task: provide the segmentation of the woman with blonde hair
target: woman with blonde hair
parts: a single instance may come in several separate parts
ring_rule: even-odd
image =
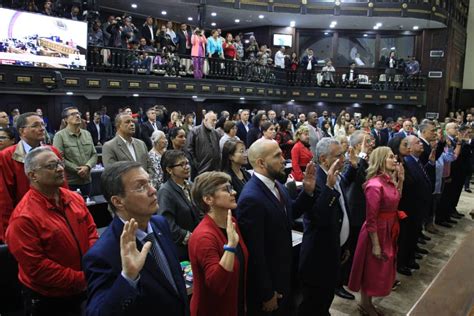
[[[313,155],[310,149],[309,138],[309,128],[303,124],[295,133],[295,144],[291,150],[292,170],[291,174],[296,181],[303,181],[304,176],[304,172],[307,164],[313,159]]]
[[[177,127],[182,127],[183,124],[181,120],[181,115],[179,112],[173,111],[170,116],[170,122],[168,123],[168,127],[169,129]]]
[[[345,112],[341,112],[337,118],[336,123],[334,127],[334,136],[346,136],[345,123],[346,123],[345,118]]]
[[[351,291],[361,291],[361,298],[359,309],[362,315],[376,316],[381,314],[372,303],[372,296],[385,296],[389,295],[395,280],[396,269],[397,242],[399,231],[399,217],[404,218],[402,212],[397,211],[404,180],[404,170],[402,165],[397,162],[397,157],[389,147],[382,146],[375,149],[371,154],[369,160],[369,166],[367,170],[367,182],[363,185],[366,199],[366,219],[361,229],[355,253],[348,286]]]

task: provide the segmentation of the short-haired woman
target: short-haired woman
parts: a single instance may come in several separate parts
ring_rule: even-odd
[[[360,233],[353,261],[352,269],[348,286],[353,291],[361,291],[361,300],[359,308],[363,315],[380,315],[372,303],[372,296],[385,296],[389,295],[395,280],[396,269],[397,242],[399,231],[399,217],[398,206],[404,179],[404,167],[397,162],[397,157],[389,147],[382,146],[375,149],[371,154],[369,160],[369,166],[367,170],[367,181],[364,186],[366,201],[366,220],[363,225]]]
[[[307,164],[313,159],[313,155],[310,149],[309,138],[309,131],[308,127],[303,125],[295,132],[295,144],[291,151],[292,166],[292,170],[291,174],[296,181],[303,181],[304,176],[304,172]]]
[[[14,130],[10,127],[5,127],[7,128],[0,127],[0,151],[16,143],[15,140]]]
[[[189,162],[184,152],[176,150],[167,150],[161,158],[161,165],[166,181],[161,186],[157,194],[159,208],[158,212],[167,219],[173,240],[177,248],[179,260],[187,260],[188,256],[187,247],[190,236],[200,221],[201,215],[194,205],[191,198],[189,178],[191,173]]]
[[[275,140],[276,135],[276,131],[275,126],[272,122],[268,121],[266,121],[261,125],[262,135],[261,139],[274,140]]]
[[[238,227],[236,220],[232,217],[231,210],[237,207],[235,192],[230,183],[230,176],[222,172],[204,172],[196,178],[192,190],[193,199],[198,207],[206,214],[201,222],[195,230],[189,242],[189,253],[193,274],[193,295],[191,299],[191,316],[241,316],[245,315],[245,292],[248,256],[248,252]]]
[[[154,187],[158,190],[163,182],[163,171],[161,167],[161,158],[166,150],[168,143],[166,136],[163,131],[157,130],[152,133],[151,138],[152,143],[153,147],[149,152],[149,157],[151,161],[153,168],[155,172],[151,176],[151,181]]]
[[[228,140],[224,145],[222,152],[221,167],[221,171],[222,171],[230,175],[231,179],[231,183],[233,187],[236,192],[236,199],[238,199],[242,190],[244,186],[251,177],[250,173],[246,171],[244,167],[248,162],[247,152],[244,144],[241,140],[236,141]]]
[[[236,136],[238,128],[235,122],[230,120],[228,120],[223,124],[223,128],[224,134],[220,139],[219,144],[221,153],[222,153],[224,145],[228,140],[233,140],[235,141],[240,140],[238,136]]]

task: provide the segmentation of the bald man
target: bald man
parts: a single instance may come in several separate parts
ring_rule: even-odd
[[[267,140],[260,140],[250,146],[248,154],[249,160],[254,170],[253,176],[245,186],[239,198],[236,212],[240,228],[249,251],[249,258],[247,282],[247,299],[248,315],[291,315],[293,306],[291,288],[292,280],[292,242],[291,229],[294,219],[300,216],[304,210],[311,208],[313,201],[312,197],[315,185],[315,168],[313,162],[306,167],[306,176],[303,182],[304,189],[295,201],[291,199],[284,185],[282,185],[286,180],[284,159],[281,150],[275,141]]]
[[[217,121],[217,117],[216,113],[210,111],[205,114],[202,124],[194,128],[188,133],[186,146],[193,159],[192,164],[195,169],[196,175],[200,174],[207,171],[212,171],[219,170],[221,160],[219,143],[220,137],[219,133],[217,132],[215,128]]]
[[[405,180],[403,184],[403,193],[399,205],[400,209],[406,212],[408,216],[405,220],[401,221],[401,225],[399,240],[399,249],[397,259],[397,271],[401,274],[412,276],[412,270],[421,268],[415,260],[415,256],[417,252],[427,254],[428,252],[424,249],[419,248],[417,245],[418,238],[421,236],[423,220],[429,212],[432,202],[432,188],[430,179],[428,174],[434,171],[434,164],[435,156],[434,151],[429,157],[429,161],[425,166],[420,159],[424,149],[422,142],[418,137],[411,135],[406,137],[410,154],[404,158],[405,166]]]

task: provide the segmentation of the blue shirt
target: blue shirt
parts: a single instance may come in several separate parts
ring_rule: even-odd
[[[207,40],[207,53],[212,55],[216,53],[220,55],[223,55],[223,50],[221,41],[218,38],[216,39],[211,36]]]

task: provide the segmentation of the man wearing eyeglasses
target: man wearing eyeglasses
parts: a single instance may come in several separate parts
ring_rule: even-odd
[[[84,201],[81,197],[66,189],[61,187],[64,182],[64,162],[48,147],[38,147],[29,151],[24,160],[24,169],[32,186],[17,206],[12,214],[9,227],[6,232],[6,240],[9,250],[18,262],[19,270],[18,278],[23,287],[22,296],[24,301],[25,315],[63,315],[70,316],[81,315],[81,304],[86,300],[86,282],[81,263],[83,255],[95,242],[98,238],[95,223]]]
[[[91,184],[92,180],[90,170],[94,168],[97,162],[97,155],[91,134],[86,130],[80,128],[82,122],[81,118],[81,114],[76,107],[67,107],[62,112],[62,118],[67,123],[66,128],[56,133],[53,140],[54,146],[59,149],[64,159],[65,165],[65,170],[69,187],[73,191],[80,190],[83,196],[90,196]]]
[[[120,161],[106,167],[101,177],[101,185],[104,196],[115,215],[112,222],[95,245],[88,251],[83,260],[88,289],[87,315],[147,315],[154,311],[159,315],[189,316],[188,299],[180,265],[167,221],[161,215],[155,215],[158,209],[156,193],[149,176],[142,166],[138,162]]]
[[[30,184],[24,170],[24,163],[25,157],[32,149],[40,146],[44,140],[45,136],[45,125],[42,119],[35,112],[28,112],[20,115],[17,120],[17,128],[20,138],[19,143],[9,147],[0,152],[0,242],[4,241],[4,234],[8,225],[9,219],[14,208],[30,188]],[[50,147],[57,156],[60,157],[59,151],[55,147]],[[63,186],[67,187],[67,183],[64,181]]]

